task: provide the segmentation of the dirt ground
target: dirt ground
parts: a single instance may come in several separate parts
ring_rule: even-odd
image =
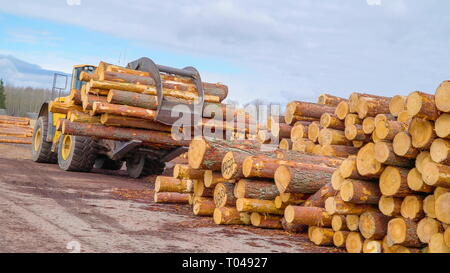
[[[334,248],[316,247],[309,242],[305,234],[292,235],[282,231],[266,230],[243,226],[216,226],[210,217],[194,217],[188,205],[153,204],[153,177],[141,180],[128,178],[124,171],[110,172],[95,170],[91,173],[71,173],[60,170],[57,165],[33,163],[30,159],[30,150],[28,145],[10,145],[0,144],[0,252],[183,252],[341,252]]]

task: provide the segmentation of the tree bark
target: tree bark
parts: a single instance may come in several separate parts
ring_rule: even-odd
[[[204,170],[199,170],[191,168],[189,165],[180,164],[176,164],[173,171],[173,175],[175,178],[182,179],[198,179],[203,181],[204,175]]]
[[[236,198],[234,195],[234,190],[235,184],[229,183],[220,183],[215,186],[214,191],[214,202],[217,208],[228,206],[234,206],[236,203]]]
[[[172,128],[171,126],[162,124],[153,120],[145,119],[115,115],[105,113],[101,115],[100,120],[102,124],[107,126],[124,127],[143,129],[158,131],[167,132],[171,132]]]
[[[234,207],[220,207],[222,208],[217,208],[214,210],[213,217],[214,222],[219,225],[249,225],[250,223],[250,216],[249,214],[244,212],[244,213],[240,212]]]
[[[156,192],[154,196],[154,199],[155,203],[181,203],[186,204],[189,202],[189,198],[190,194],[186,193],[168,192]]]
[[[288,223],[293,223],[303,225],[325,227],[331,227],[332,216],[327,213],[324,208],[297,206],[289,205],[284,212],[284,217]]]
[[[282,229],[283,227],[281,221],[282,217],[280,216],[272,215],[262,214],[255,212],[254,211],[251,215],[251,222],[253,226],[262,228],[273,229]]]
[[[384,215],[388,216],[397,217],[401,215],[401,205],[404,199],[400,198],[386,196],[382,196],[379,201],[378,205],[379,209]]]
[[[261,200],[257,199],[239,198],[236,202],[236,207],[238,211],[243,212],[254,212],[271,214],[278,215],[283,215],[284,211],[276,208],[273,200]]]
[[[392,246],[395,244],[399,244],[408,247],[422,247],[423,244],[418,237],[416,232],[417,228],[417,222],[399,217],[393,219],[388,222],[387,233],[387,238],[388,236],[387,242],[388,246]]]
[[[417,91],[410,94],[407,98],[406,107],[409,115],[430,120],[436,120],[439,116],[439,111],[435,104],[435,97],[432,95]]]
[[[337,106],[340,102],[345,101],[347,101],[347,99],[328,94],[320,94],[318,98],[318,99],[317,103],[331,106]]]
[[[297,162],[296,166],[282,166],[278,167],[275,173],[275,182],[280,193],[314,193],[329,182],[332,174],[336,168]]]
[[[329,197],[335,196],[337,193],[337,191],[333,189],[331,183],[327,183],[315,193],[310,196],[306,201],[304,205],[306,207],[322,207],[322,209],[325,205],[325,200]]]
[[[374,145],[375,157],[375,159],[379,162],[383,164],[401,167],[409,168],[413,166],[414,162],[410,159],[403,157],[399,156],[394,153],[394,149],[393,144],[386,142],[379,142]]]
[[[241,179],[236,185],[234,189],[234,196],[237,198],[245,198],[265,200],[274,200],[279,194],[278,190],[276,186],[273,182],[253,180]]]
[[[343,183],[340,189],[340,196],[343,201],[358,204],[378,204],[381,194],[378,184],[372,182],[362,181],[358,180],[346,179],[346,182]]]
[[[386,236],[387,232],[387,227],[388,223],[391,218],[381,213],[371,211],[373,212],[366,212],[362,214],[359,218],[359,229],[363,237],[367,239],[374,240],[381,240]]]
[[[320,124],[323,128],[327,128],[339,130],[344,130],[345,128],[345,122],[344,122],[338,118],[335,114],[325,113],[321,116],[320,120]]]

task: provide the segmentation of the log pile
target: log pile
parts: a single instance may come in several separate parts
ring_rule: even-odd
[[[0,115],[0,143],[26,144],[31,144],[32,142],[31,136],[33,135],[33,130],[30,126],[30,119],[25,117],[16,117],[10,116]]]
[[[444,82],[438,89],[435,96],[416,91],[407,96],[384,97],[354,92],[348,100],[329,95],[320,95],[318,103],[294,102],[288,104],[284,118],[269,117],[266,133],[281,139],[278,149],[268,152],[261,150],[263,141],[223,141],[212,139],[198,139],[191,142],[188,155],[189,168],[204,171],[203,186],[211,189],[209,197],[214,204],[213,219],[216,224],[241,224],[264,228],[281,229],[294,233],[306,232],[313,243],[322,246],[334,246],[355,253],[382,253],[450,252],[450,141],[450,105],[435,101],[438,96],[450,100],[450,83]]]

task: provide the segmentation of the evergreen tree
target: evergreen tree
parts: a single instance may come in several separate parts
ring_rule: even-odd
[[[3,80],[0,79],[0,109],[5,109],[6,107],[5,102],[6,98],[5,91],[4,87]]]

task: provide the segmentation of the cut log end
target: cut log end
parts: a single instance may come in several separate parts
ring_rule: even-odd
[[[435,99],[436,107],[441,111],[446,112],[450,112],[450,82],[448,81],[443,81],[437,89],[435,95]]]
[[[437,139],[433,141],[433,142],[430,149],[430,153],[432,160],[438,163],[442,163],[446,164],[450,163],[450,141],[443,139]]]
[[[429,217],[424,218],[418,222],[417,229],[417,234],[419,238],[419,240],[423,243],[429,243],[431,238],[433,235],[442,231],[442,226],[440,222],[434,219]]]
[[[437,136],[441,137],[442,138],[450,138],[450,114],[443,114],[436,120],[435,125],[435,129]]]
[[[349,106],[348,102],[344,101],[341,101],[337,106],[335,110],[335,114],[340,120],[344,120],[347,115],[349,112]]]
[[[406,110],[406,98],[405,96],[397,95],[393,97],[392,97],[390,101],[389,106],[390,113],[394,116],[398,116],[399,113]]]
[[[188,154],[188,158],[189,164],[192,168],[196,169],[200,168],[207,149],[207,143],[202,139],[194,139],[189,146]]]
[[[346,242],[346,248],[347,252],[352,253],[361,253],[363,248],[363,242],[364,242],[363,238],[359,232],[350,232],[347,237]]]

